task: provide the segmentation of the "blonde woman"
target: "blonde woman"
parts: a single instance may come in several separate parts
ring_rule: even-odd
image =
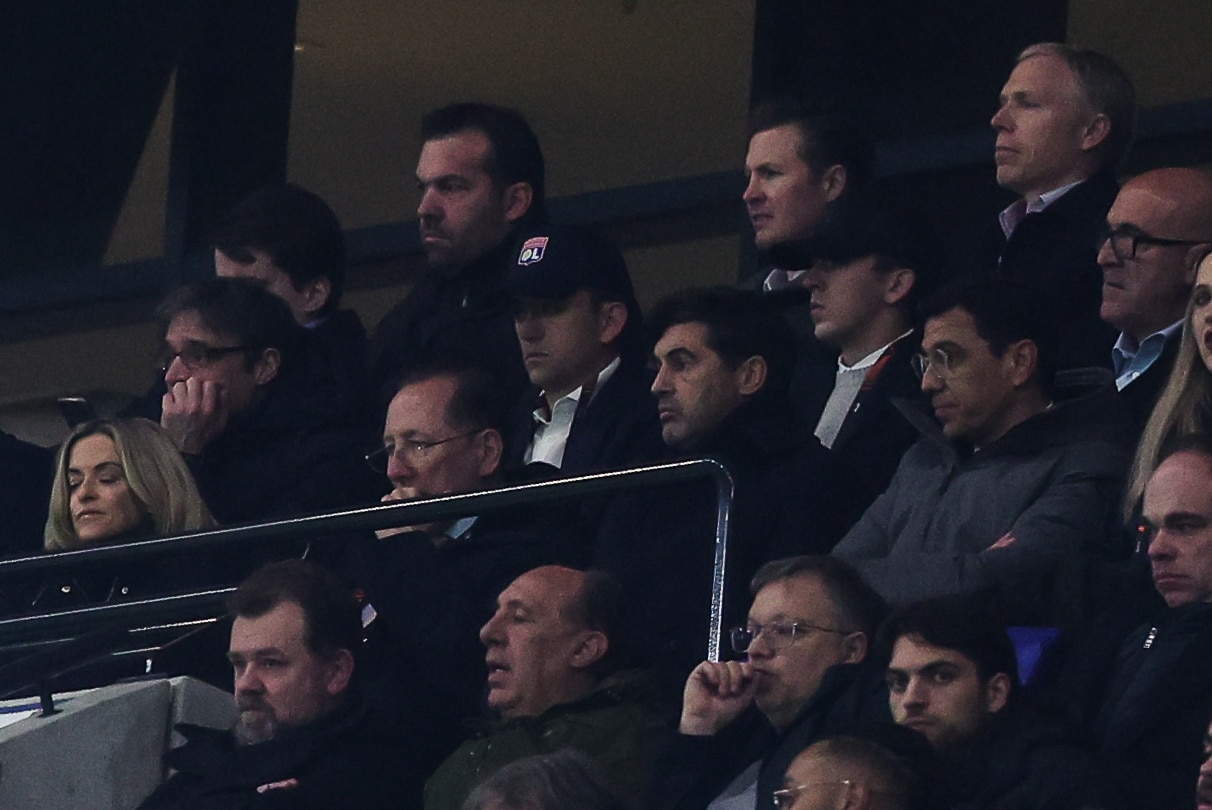
[[[1195,257],[1197,269],[1194,287],[1184,323],[1180,345],[1173,368],[1142,434],[1131,471],[1124,506],[1125,520],[1132,518],[1143,494],[1145,485],[1152,474],[1165,447],[1169,442],[1186,435],[1212,431],[1212,248],[1206,248]]]
[[[160,426],[145,419],[115,419],[93,421],[78,426],[61,446],[57,458],[44,544],[48,551],[67,550],[97,544],[175,534],[212,527],[214,522],[181,456]]]

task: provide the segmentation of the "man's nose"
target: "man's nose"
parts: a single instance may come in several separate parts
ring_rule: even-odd
[[[170,386],[178,382],[183,382],[191,376],[189,371],[179,355],[172,358],[165,370],[165,383]]]
[[[416,474],[416,469],[399,448],[395,448],[390,453],[387,464],[387,478],[394,484],[400,484],[412,480]]]
[[[479,632],[480,642],[486,646],[492,646],[500,641],[500,636],[499,631],[501,619],[501,614],[497,612],[482,626]]]
[[[420,200],[418,204],[417,213],[418,217],[430,219],[439,218],[441,210],[435,195],[433,189],[427,189],[422,192]]]
[[[263,691],[263,685],[254,666],[247,666],[241,671],[237,669],[234,679],[234,688],[237,693],[258,693]]]
[[[761,190],[760,181],[756,173],[754,173],[748,179],[742,195],[742,200],[747,203],[755,201],[761,198],[762,194]]]
[[[991,118],[990,124],[994,129],[1003,130],[1009,130],[1013,128],[1013,122],[1006,105],[1001,105]]]
[[[657,370],[652,384],[650,388],[651,392],[655,395],[659,395],[670,391],[668,376],[665,365],[661,365]]]
[[[1100,266],[1112,266],[1121,264],[1121,263],[1112,246],[1111,240],[1108,236],[1100,245],[1097,255],[1097,261]]]

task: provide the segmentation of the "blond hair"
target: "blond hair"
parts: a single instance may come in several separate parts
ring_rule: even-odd
[[[112,440],[127,483],[136,502],[149,518],[154,535],[167,535],[213,527],[215,522],[202,499],[192,475],[178,451],[160,426],[145,418],[95,420],[77,426],[61,446],[57,455],[47,522],[44,534],[44,547],[51,551],[74,549],[84,545],[76,533],[71,517],[68,471],[72,449],[81,438],[102,434]]]
[[[1196,331],[1192,326],[1193,303],[1189,302],[1180,339],[1180,346],[1168,379],[1144,428],[1130,472],[1123,508],[1124,520],[1131,519],[1142,497],[1146,485],[1156,468],[1167,445],[1185,436],[1212,431],[1212,372],[1204,363],[1197,344]],[[1212,249],[1206,249],[1195,255],[1196,268],[1212,255]]]

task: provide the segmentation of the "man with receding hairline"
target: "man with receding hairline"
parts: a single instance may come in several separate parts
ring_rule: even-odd
[[[425,786],[426,810],[457,810],[474,787],[501,767],[526,756],[575,747],[602,765],[621,797],[636,798],[647,781],[655,748],[662,738],[663,723],[653,704],[645,678],[636,670],[625,670],[626,657],[621,650],[621,606],[617,584],[608,574],[551,565],[536,568],[520,576],[499,594],[495,613],[481,629],[480,638],[486,649],[487,703],[500,720],[464,744],[435,771]]]
[[[1106,217],[1106,236],[1097,255],[1103,274],[1101,318],[1120,332],[1112,353],[1117,388],[1142,428],[1172,367],[1177,352],[1182,323],[1195,278],[1195,258],[1212,240],[1212,173],[1192,168],[1162,168],[1140,174],[1125,183]]]

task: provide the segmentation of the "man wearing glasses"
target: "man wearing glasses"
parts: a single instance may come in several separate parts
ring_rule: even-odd
[[[578,561],[562,540],[571,532],[549,530],[561,513],[547,506],[538,518],[535,510],[523,508],[424,524],[387,528],[372,536],[354,538],[336,565],[364,593],[363,620],[367,632],[365,686],[368,698],[385,730],[406,737],[427,769],[435,767],[463,738],[462,719],[478,714],[484,687],[483,650],[476,631],[490,617],[492,601],[515,577],[546,563]],[[436,363],[418,367],[403,382],[389,404],[383,429],[381,449],[366,457],[372,468],[390,481],[393,490],[382,498],[387,503],[469,493],[501,484],[502,431],[509,418],[510,401],[492,374],[473,365]]]
[[[789,766],[781,788],[772,796],[777,810],[831,810],[848,807],[853,810],[922,810],[933,805],[927,804],[928,791],[922,786],[923,776],[913,764],[930,756],[903,738],[897,739],[890,731],[881,729],[879,742],[851,736],[834,736],[816,743],[804,750]],[[896,751],[886,747],[885,737],[896,743]],[[917,735],[905,731],[911,738]]]
[[[1126,182],[1107,215],[1106,229],[1097,257],[1103,273],[1101,318],[1121,332],[1112,352],[1116,383],[1139,426],[1143,427],[1174,362],[1179,343],[1182,321],[1194,282],[1197,255],[1212,242],[1212,174],[1191,168],[1163,168],[1141,174]]]
[[[1056,620],[1045,601],[1050,576],[1067,560],[1083,552],[1108,553],[1101,539],[1115,536],[1115,510],[1130,457],[1130,419],[1112,390],[1064,398],[1068,393],[1052,384],[1057,340],[1039,310],[1034,290],[1001,282],[988,282],[944,290],[925,304],[922,352],[915,361],[939,427],[916,415],[924,437],[909,450],[888,487],[832,552],[851,563],[886,600],[897,605],[933,596],[999,587],[1008,604],[1028,611],[1020,618],[1046,624]]]
[[[243,279],[217,278],[186,286],[169,295],[156,311],[164,327],[162,362],[166,392],[162,398],[160,422],[188,462],[208,507],[220,523],[236,523],[318,512],[365,504],[383,489],[357,456],[366,439],[328,367],[327,359],[310,344],[311,336],[297,325],[286,304],[259,284]]]
[[[753,601],[746,624],[731,631],[733,650],[746,658],[722,662],[702,662],[686,681],[678,735],[659,764],[649,806],[667,808],[701,807],[770,810],[788,764],[804,747],[825,736],[846,731],[866,720],[888,718],[876,687],[880,673],[866,663],[869,645],[884,613],[883,602],[850,567],[830,557],[802,556],[769,562],[756,573],[751,586]]]

